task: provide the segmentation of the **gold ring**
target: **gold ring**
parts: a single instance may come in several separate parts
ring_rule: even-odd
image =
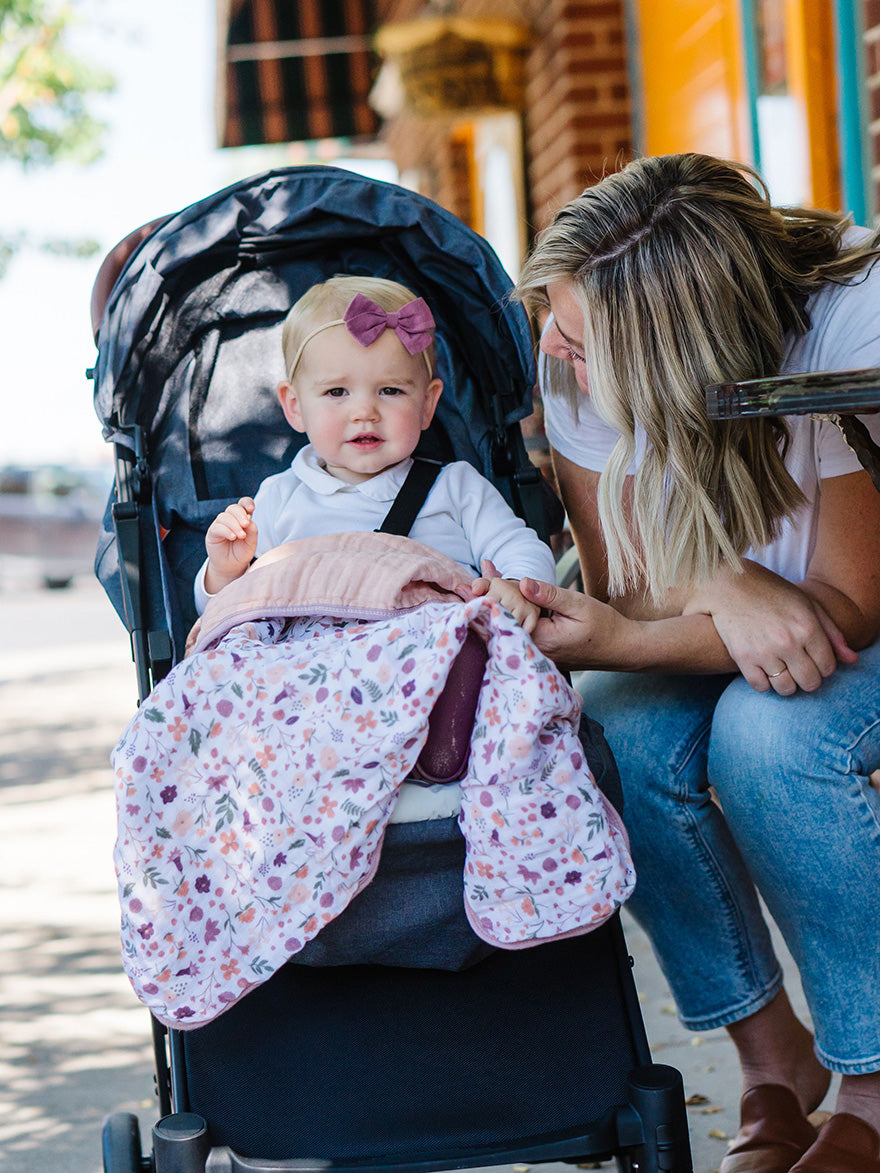
[[[773,673],[766,673],[768,679],[772,679],[780,675],[787,670],[784,664],[783,668]]]

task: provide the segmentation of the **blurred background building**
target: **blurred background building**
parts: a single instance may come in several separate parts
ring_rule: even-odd
[[[561,204],[634,155],[696,150],[752,163],[764,174],[776,203],[804,203],[851,212],[858,223],[874,220],[880,198],[880,0],[536,0],[218,0],[217,114],[220,142],[226,146],[273,142],[351,140],[353,153],[385,155],[394,163],[401,182],[435,199],[489,239],[514,277],[531,236]]]
[[[762,172],[777,203],[804,203],[850,212],[858,223],[871,224],[880,212],[880,0],[186,0],[73,0],[75,51],[113,77],[111,90],[89,95],[88,107],[108,129],[97,162],[21,167],[0,118],[0,272],[0,317],[4,330],[0,449],[0,580],[9,555],[23,560],[47,516],[62,515],[70,532],[71,495],[34,489],[61,471],[109,478],[110,449],[101,440],[82,373],[95,362],[88,321],[89,291],[103,253],[134,228],[268,167],[327,161],[398,182],[436,200],[489,240],[514,279],[534,234],[568,198],[636,155],[695,149],[749,162]],[[539,409],[523,428],[535,463],[547,464]],[[68,570],[42,556],[36,572],[46,584],[66,582]],[[34,14],[59,8],[59,0],[22,0]],[[93,240],[94,255],[75,256],[74,243]],[[41,543],[55,558],[58,542]]]

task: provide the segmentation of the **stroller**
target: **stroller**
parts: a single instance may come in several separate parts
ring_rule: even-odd
[[[616,1160],[620,1170],[691,1172],[682,1078],[674,1068],[652,1064],[618,915],[591,932],[523,950],[471,950],[477,940],[465,917],[460,894],[465,845],[453,818],[388,827],[378,872],[366,889],[312,943],[332,934],[364,945],[363,959],[346,963],[287,964],[218,1018],[192,1031],[170,1029],[153,1019],[159,1118],[145,1158],[135,1115],[116,1112],[105,1121],[103,1136],[104,1173],[233,1173],[331,1169],[352,1173],[410,1173],[521,1162]],[[181,657],[194,615],[191,585],[204,555],[204,531],[219,511],[289,463],[302,439],[286,425],[274,393],[281,371],[280,328],[290,305],[310,286],[336,273],[370,274],[400,281],[428,300],[437,322],[436,351],[444,395],[416,454],[438,461],[467,460],[494,483],[525,521],[546,538],[561,527],[561,509],[526,454],[518,423],[529,413],[534,379],[533,341],[525,312],[509,300],[510,282],[487,243],[435,203],[398,187],[324,166],[275,170],[241,182],[132,234],[107,257],[96,280],[91,311],[100,351],[94,374],[96,408],[115,453],[116,478],[96,555],[96,572],[130,634],[141,700]],[[424,956],[412,963],[370,952],[376,925],[405,904],[419,909],[428,930],[455,942],[466,962],[441,968]],[[613,802],[617,798],[615,765],[598,728],[586,719],[584,749],[596,780]]]

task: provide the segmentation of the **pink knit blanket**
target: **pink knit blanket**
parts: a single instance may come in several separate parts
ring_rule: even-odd
[[[503,608],[490,599],[461,600],[454,591],[465,577],[455,563],[408,539],[376,534],[348,534],[336,539],[307,539],[279,548],[210,602],[188,656],[149,694],[112,753],[118,809],[117,865],[125,968],[138,996],[161,1021],[183,1029],[207,1023],[268,977],[345,908],[376,872],[387,818],[426,738],[428,717],[470,626],[486,638],[489,656],[476,715],[460,819],[467,849],[462,898],[476,934],[501,948],[518,948],[591,929],[604,921],[631,893],[635,879],[624,829],[589,772],[577,734],[581,702],[565,680]]]

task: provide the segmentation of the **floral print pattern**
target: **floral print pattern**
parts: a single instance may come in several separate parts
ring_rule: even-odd
[[[385,825],[427,735],[427,719],[470,625],[487,639],[489,659],[478,704],[460,820],[467,847],[462,896],[475,933],[502,948],[524,947],[561,935],[586,931],[605,920],[632,892],[634,875],[624,828],[591,777],[577,734],[581,701],[558,672],[499,604],[482,597],[465,603],[435,602],[380,621],[299,616],[242,623],[176,666],[143,703],[113,752],[118,813],[117,865],[125,968],[138,996],[161,1021],[183,1029],[209,1021],[282,966],[369,882],[377,867]]]

